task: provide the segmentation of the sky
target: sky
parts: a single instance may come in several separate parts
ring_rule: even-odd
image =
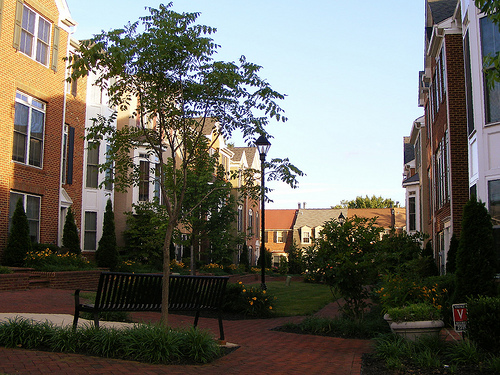
[[[263,67],[259,75],[268,81],[275,90],[287,96],[280,104],[289,120],[284,123],[271,122],[267,130],[273,136],[267,158],[287,158],[307,175],[299,178],[299,188],[292,189],[283,183],[267,183],[273,189],[267,209],[292,209],[305,202],[307,208],[328,208],[359,196],[380,196],[398,201],[404,207],[405,193],[401,185],[403,169],[403,137],[409,135],[413,121],[424,113],[418,105],[418,71],[423,70],[424,14],[424,0],[360,0],[356,1],[322,0],[301,1],[297,0],[175,0],[172,8],[178,12],[201,12],[197,23],[218,28],[212,39],[221,46],[215,59],[236,62],[242,54],[250,61]],[[78,23],[74,36],[78,39],[90,38],[94,34],[121,27],[149,13],[144,7],[157,8],[161,1],[149,0],[67,0],[73,19]],[[228,141],[238,146],[247,146],[236,136]]]

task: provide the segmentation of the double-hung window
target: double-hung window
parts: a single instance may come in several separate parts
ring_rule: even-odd
[[[51,23],[44,19],[38,14],[26,6],[24,5],[23,7],[21,29],[21,34],[19,50],[39,62],[44,65],[48,65],[50,46]]]
[[[43,142],[44,136],[45,118],[46,104],[24,93],[16,92],[14,124],[13,155],[12,160],[38,167],[42,167]]]
[[[500,51],[500,32],[497,26],[493,24],[489,17],[480,18],[481,45],[483,58],[489,56],[493,56]],[[491,123],[500,121],[500,83],[496,82],[492,84],[488,84],[485,76],[486,108],[486,123]],[[490,66],[485,66],[486,76],[488,69],[493,68]]]
[[[97,250],[97,212],[86,211],[84,221],[84,250]]]
[[[21,199],[28,221],[30,238],[31,238],[32,242],[39,242],[40,218],[41,196],[32,195],[18,192],[11,192],[9,202],[9,231],[12,224],[11,222],[18,200]]]
[[[98,142],[94,143],[89,143],[87,153],[86,178],[86,188],[93,188],[97,189],[99,186],[99,158],[100,146]]]

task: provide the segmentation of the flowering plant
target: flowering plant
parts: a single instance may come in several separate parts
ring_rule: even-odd
[[[55,271],[68,271],[86,269],[90,269],[94,267],[85,257],[72,253],[58,253],[47,249],[39,251],[32,251],[28,252],[24,260],[25,262],[25,266],[33,268],[38,271],[52,272]]]
[[[273,303],[277,298],[272,296],[265,290],[263,290],[258,287],[247,287],[240,281],[235,284],[229,284],[226,296],[226,302],[224,310],[228,312],[239,313],[249,316],[256,317],[270,317],[273,313]]]
[[[393,322],[415,321],[419,321],[438,320],[442,319],[441,309],[435,306],[428,303],[418,303],[400,307],[395,307],[388,309],[388,313]]]
[[[398,275],[394,276],[388,275],[383,278],[382,287],[375,292],[379,297],[385,312],[386,311],[391,308],[400,307],[411,304],[425,303],[436,308],[436,309],[441,310],[445,294],[448,293],[446,289],[439,288],[437,284],[431,286],[427,286],[402,277]]]
[[[178,273],[185,268],[185,264],[174,259],[173,258],[170,262],[170,272]]]

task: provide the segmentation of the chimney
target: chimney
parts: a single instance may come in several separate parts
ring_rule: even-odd
[[[303,202],[303,208],[306,209],[306,202]]]
[[[301,208],[301,204],[299,201],[298,206],[299,211]]]

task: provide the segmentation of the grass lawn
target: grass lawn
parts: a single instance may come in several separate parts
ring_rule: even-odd
[[[272,281],[266,283],[268,292],[272,295],[278,297],[274,305],[275,313],[279,316],[311,315],[319,310],[329,303],[335,301],[338,297],[334,297],[331,292],[329,287],[325,285],[300,282],[293,282],[288,286],[282,281]]]

